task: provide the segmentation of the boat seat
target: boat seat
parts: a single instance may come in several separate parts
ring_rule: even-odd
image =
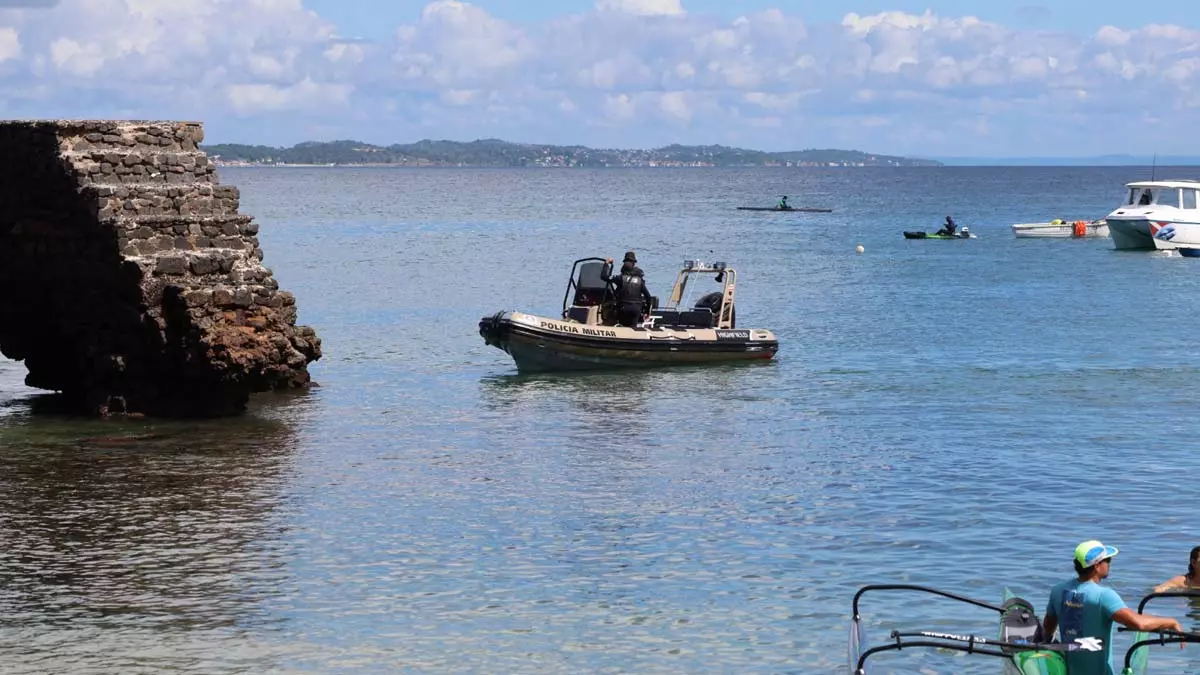
[[[714,324],[714,316],[711,310],[704,308],[693,309],[681,311],[677,309],[658,309],[651,313],[655,317],[654,326],[668,326],[682,328],[712,328]]]
[[[680,312],[675,309],[656,309],[651,312],[651,316],[655,318],[654,325],[659,326],[673,326],[677,324]]]
[[[591,306],[571,306],[568,310],[566,318],[582,324],[595,325],[601,323],[601,314],[599,306],[593,305]]]
[[[678,323],[677,325],[681,326],[700,328],[712,328],[714,325],[714,316],[712,311],[707,308],[694,308],[679,313]]]

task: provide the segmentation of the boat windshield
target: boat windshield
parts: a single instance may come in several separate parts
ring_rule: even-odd
[[[1135,206],[1161,205],[1166,206],[1178,206],[1179,202],[1178,188],[1130,188],[1126,205]]]

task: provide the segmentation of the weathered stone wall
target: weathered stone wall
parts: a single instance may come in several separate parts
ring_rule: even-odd
[[[171,416],[213,416],[240,413],[251,393],[309,385],[308,364],[321,357],[320,340],[311,328],[295,325],[297,313],[293,295],[280,289],[263,259],[252,217],[240,214],[237,187],[220,185],[214,167],[199,147],[204,135],[200,124],[171,122],[38,121],[0,124],[0,353],[27,364],[27,385],[61,392],[82,411],[101,414],[132,413]]]

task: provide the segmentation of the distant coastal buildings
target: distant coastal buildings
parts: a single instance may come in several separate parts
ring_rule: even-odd
[[[433,167],[532,167],[565,168],[614,167],[805,167],[942,166],[937,161],[833,149],[767,152],[720,146],[691,146],[673,145],[655,149],[596,149],[579,146],[532,145],[488,139],[471,142],[426,141],[406,145],[378,146],[354,141],[308,142],[285,148],[251,145],[218,144],[205,147],[208,155],[218,166],[382,166]]]

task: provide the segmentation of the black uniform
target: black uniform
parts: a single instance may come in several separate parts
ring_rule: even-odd
[[[623,326],[634,327],[640,322],[644,308],[649,306],[652,297],[646,286],[643,271],[634,265],[622,266],[621,274],[613,279],[616,284],[617,312],[618,323]]]

